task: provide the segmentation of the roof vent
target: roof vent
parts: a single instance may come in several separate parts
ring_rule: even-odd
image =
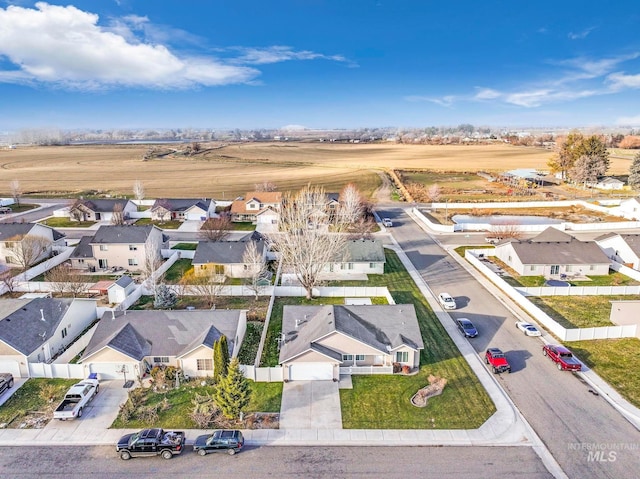
[[[46,321],[46,318],[45,320],[43,309],[40,309],[41,315],[41,321]]]
[[[112,320],[115,320],[115,310],[112,309],[111,311],[112,315]]]
[[[300,322],[299,318],[298,320],[297,318],[295,321],[295,329],[298,329]]]

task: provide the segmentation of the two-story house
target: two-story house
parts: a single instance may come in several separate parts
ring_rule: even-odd
[[[233,222],[251,222],[255,224],[257,221],[257,215],[268,208],[279,211],[282,203],[282,192],[248,192],[243,199],[239,199],[234,201],[231,206],[231,218]]]
[[[64,235],[51,227],[37,223],[0,223],[0,260],[4,261],[9,267],[14,267],[27,268],[49,257],[56,248],[64,246]]]

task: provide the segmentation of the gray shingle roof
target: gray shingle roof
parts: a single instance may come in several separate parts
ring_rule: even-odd
[[[251,240],[242,240],[240,241],[200,241],[196,249],[192,263],[193,264],[215,263],[220,264],[239,264],[244,263],[243,256]],[[256,243],[259,254],[262,254],[264,249],[264,241],[258,240]]]
[[[0,223],[0,241],[6,241],[17,236],[21,236],[26,235],[30,233],[32,228],[34,228],[34,224],[30,223]]]
[[[93,258],[93,251],[90,243],[92,242],[93,238],[92,236],[83,236],[78,243],[70,257],[70,259],[78,259]]]
[[[610,260],[594,241],[580,241],[568,234],[551,227],[545,230],[537,236],[529,240],[512,240],[506,243],[497,245],[496,248],[501,248],[510,243],[523,265],[547,265],[551,264],[572,265],[599,264],[609,264]]]
[[[599,241],[613,237],[618,236],[622,239],[637,256],[640,256],[640,234],[625,234],[611,233],[607,233],[596,238],[596,241]]]
[[[113,212],[115,205],[122,205],[123,208],[131,201],[127,199],[92,199],[82,201],[82,204],[94,212]]]
[[[73,299],[38,298],[26,301],[12,312],[4,316],[0,321],[0,339],[24,355],[30,355],[50,339],[72,303]]]
[[[232,351],[241,311],[237,310],[201,310],[193,311],[154,310],[150,311],[129,311],[125,314],[121,313],[113,317],[111,312],[106,312],[99,322],[98,326],[85,351],[83,361],[105,347],[109,347],[139,361],[146,356],[179,356],[188,352],[201,344],[211,347],[214,340],[224,334],[227,338],[230,351]]]
[[[353,262],[385,262],[385,256],[383,244],[380,240],[362,239],[358,239],[356,240],[350,240],[345,244],[346,256],[346,261]]]
[[[151,209],[152,210],[158,207],[165,208],[170,211],[185,211],[193,206],[197,206],[206,212],[208,210],[211,204],[211,199],[157,199]]]
[[[308,350],[313,349],[335,358],[328,348],[315,342],[321,338],[333,332],[339,332],[368,345],[386,354],[391,350],[404,344],[415,349],[423,349],[424,345],[418,324],[414,307],[411,303],[399,305],[337,305],[315,306],[284,306],[282,331],[285,336],[285,341],[281,348],[279,360],[285,362]]]
[[[114,284],[124,288],[133,283],[133,279],[130,276],[126,275],[122,275]]]
[[[123,225],[103,225],[98,228],[90,244],[106,244],[121,243],[142,244],[146,242],[152,230],[156,226],[150,225],[143,226]]]

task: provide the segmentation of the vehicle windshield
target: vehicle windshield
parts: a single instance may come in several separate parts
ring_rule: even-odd
[[[505,357],[504,354],[500,353],[494,353],[493,356],[495,358],[503,358]]]
[[[466,329],[471,330],[475,329],[473,325],[470,323],[463,323],[463,328]]]
[[[135,433],[129,438],[128,445],[132,445],[133,444],[137,441],[139,437],[139,433]]]

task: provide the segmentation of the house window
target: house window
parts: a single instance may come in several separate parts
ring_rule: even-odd
[[[131,266],[137,266],[138,264],[138,260],[135,258],[132,258],[128,259],[128,265]]]
[[[5,262],[8,264],[12,264],[17,263],[15,259],[11,256],[6,256],[5,258]]]
[[[508,258],[508,262],[511,262],[512,260],[512,258],[509,254]]]
[[[347,269],[349,270],[353,270],[354,268],[354,263],[347,263]]]
[[[137,245],[129,245],[129,250],[132,251],[137,251]]]
[[[67,336],[68,332],[67,334],[67,328],[63,328],[65,329],[62,329],[61,334],[63,339]]]
[[[108,245],[102,244],[101,244],[99,248],[100,251],[108,251]]]
[[[566,272],[572,272],[573,270],[573,266],[571,265],[567,265],[566,268]]]
[[[352,361],[353,359],[353,355],[347,354],[342,356],[343,361]]]
[[[224,265],[214,265],[214,273],[220,275],[224,274]]]
[[[249,270],[249,265],[245,264],[243,264],[243,267],[244,271],[245,271]]]
[[[403,363],[407,363],[408,361],[408,352],[406,351],[400,351],[396,352],[396,362]]]
[[[212,359],[197,359],[197,370],[200,371],[211,371],[213,370],[213,366]]]
[[[369,263],[369,269],[375,269],[376,263]]]
[[[358,355],[355,355],[355,360],[358,361],[364,361],[365,359],[365,355],[360,354],[356,354]]]
[[[555,275],[559,274],[559,265],[552,265],[550,269],[550,274]]]
[[[591,264],[593,265],[590,265],[589,269],[591,270],[589,271],[594,271],[595,269],[595,265]]]
[[[535,265],[531,265],[530,267],[530,271],[534,271],[536,270],[536,266]]]
[[[153,357],[153,362],[156,363],[169,363],[169,357]]]

